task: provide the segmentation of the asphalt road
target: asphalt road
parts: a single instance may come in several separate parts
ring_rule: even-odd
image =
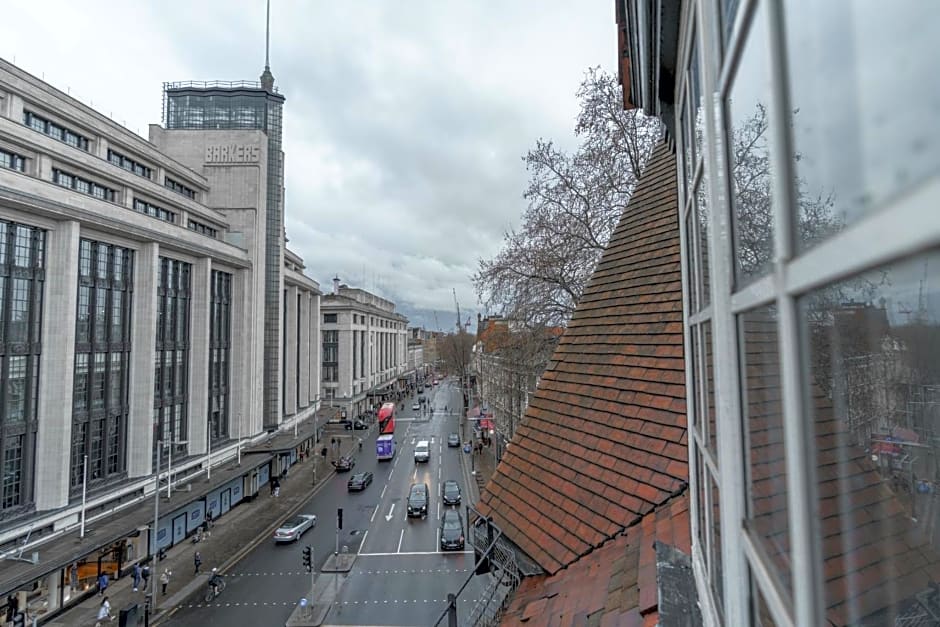
[[[440,494],[443,480],[454,479],[461,485],[462,494],[467,494],[460,465],[461,448],[447,448],[447,434],[457,430],[460,396],[454,382],[424,389],[433,413],[412,411],[412,399],[405,400],[405,409],[399,412],[396,426],[397,446],[395,460],[379,462],[375,456],[376,427],[367,432],[357,432],[365,441],[353,472],[372,471],[376,478],[364,492],[348,493],[346,486],[349,473],[339,473],[302,508],[302,513],[316,513],[319,523],[294,544],[284,546],[264,541],[227,573],[227,590],[209,606],[197,598],[174,614],[172,624],[187,627],[210,625],[284,625],[297,601],[309,593],[310,577],[302,569],[302,548],[307,545],[314,547],[314,560],[318,571],[337,544],[336,509],[344,508],[344,522],[338,543],[359,554],[351,573],[338,576],[343,583],[325,624],[346,625],[430,625],[445,608],[447,592],[456,592],[473,567],[473,552],[439,552],[439,519],[443,509]],[[428,483],[430,502],[428,517],[407,519],[406,505],[409,488],[415,481]],[[416,464],[413,458],[414,444],[422,438],[432,442],[430,462]],[[460,612],[466,616],[480,586],[474,581],[462,595]],[[445,404],[452,412],[444,413]]]

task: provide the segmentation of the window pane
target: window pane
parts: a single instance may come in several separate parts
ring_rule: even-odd
[[[766,48],[767,38],[764,9],[761,4],[753,15],[747,41],[733,83],[726,106],[729,126],[729,159],[733,197],[736,277],[740,283],[745,283],[766,273],[769,269],[773,251],[773,239],[771,193],[772,174],[770,168],[767,105],[769,101],[769,62]]]
[[[892,4],[890,11],[876,4],[839,0],[786,0],[785,9],[790,96],[795,114],[793,121],[800,208],[797,231],[802,248],[807,248],[839,229],[843,223],[853,223],[898,195],[904,194],[940,172],[940,127],[937,123],[940,83],[936,78],[936,49],[940,31],[940,12],[931,0],[904,0]]]
[[[763,546],[779,576],[779,581],[791,591],[791,568],[789,554],[788,518],[785,456],[776,306],[771,305],[740,315],[739,322],[743,398],[742,403],[745,412],[748,462],[748,494],[750,498],[748,514],[753,532],[764,542]]]
[[[704,376],[701,377],[701,383],[704,387],[704,406],[701,415],[705,417],[708,450],[712,453],[714,461],[718,459],[717,442],[717,426],[714,390],[714,374],[711,321],[701,324],[703,345],[699,352],[704,359],[703,372]]]
[[[827,618],[832,624],[902,624],[895,620],[916,604],[916,596],[940,575],[940,553],[937,549],[936,505],[928,482],[938,477],[938,436],[940,432],[940,286],[932,279],[940,265],[940,253],[936,252],[887,266],[813,292],[800,300],[801,325],[809,359],[805,403],[814,428],[821,555]]]

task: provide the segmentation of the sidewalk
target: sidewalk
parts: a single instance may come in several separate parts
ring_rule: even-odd
[[[209,537],[195,545],[188,539],[167,550],[167,558],[151,567],[151,586],[156,578],[156,612],[149,617],[151,625],[167,621],[179,606],[191,596],[204,591],[212,568],[217,567],[223,574],[259,544],[272,536],[275,529],[288,517],[297,511],[335,472],[329,462],[330,457],[312,456],[292,466],[286,479],[281,480],[280,496],[274,499],[267,486],[263,486],[254,500],[240,504],[216,521]],[[133,579],[129,574],[111,582],[107,591],[116,625],[120,610],[138,603],[138,615],[142,625],[146,590],[133,591]],[[45,625],[61,627],[94,626],[102,597],[95,595],[56,617]],[[341,454],[351,454],[356,445],[356,437],[341,432],[324,432],[324,438],[340,437],[341,441]],[[160,594],[159,575],[167,568],[171,575],[166,596]],[[201,552],[202,565],[200,574],[195,574],[193,557],[196,550]]]
[[[497,464],[494,458],[493,444],[489,447],[483,447],[482,453],[463,453],[461,459],[469,492],[469,502],[475,505],[479,502],[480,494],[483,488],[493,475]],[[467,411],[465,419],[466,428],[465,433],[470,432],[470,426],[471,421],[467,419],[478,414],[478,406]],[[465,437],[464,441],[476,442],[476,441]]]

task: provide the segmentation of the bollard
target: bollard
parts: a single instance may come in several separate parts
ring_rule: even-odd
[[[300,598],[299,605],[302,609],[302,613],[305,618],[309,618],[309,614],[310,610],[307,598]]]

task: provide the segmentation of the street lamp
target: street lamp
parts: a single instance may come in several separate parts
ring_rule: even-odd
[[[184,445],[188,444],[188,440],[176,441],[173,440],[162,443],[167,447],[168,455],[168,481],[167,498],[171,498],[172,474],[172,447],[176,445]],[[158,456],[158,469],[159,467],[159,454]],[[159,445],[162,441],[158,441]]]
[[[152,532],[153,548],[152,546],[153,564],[154,567],[151,574],[152,585],[150,593],[151,595],[151,607],[155,612],[157,603],[156,586],[156,581],[158,577],[156,570],[156,557],[158,553],[158,537],[159,505],[159,496],[160,460],[163,448],[167,446],[170,454],[174,445],[188,444],[188,441],[170,441],[157,440],[157,457],[156,468],[154,476],[155,483],[154,496],[154,520]],[[171,472],[168,471],[168,499],[170,495],[169,486],[171,483]],[[149,618],[149,610],[146,617]]]

